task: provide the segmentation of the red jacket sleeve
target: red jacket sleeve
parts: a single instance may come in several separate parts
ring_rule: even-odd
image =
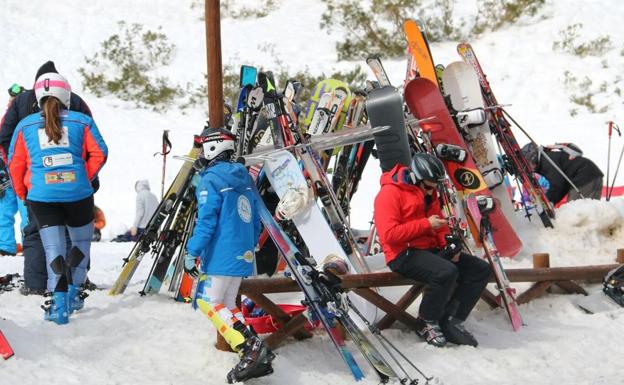
[[[19,132],[16,139],[12,156],[9,165],[9,170],[12,181],[13,188],[17,196],[22,200],[26,199],[27,188],[25,181],[30,161],[25,142],[23,137],[23,133]]]
[[[94,136],[89,127],[85,128],[84,151],[86,154],[86,165],[87,175],[89,180],[93,180],[97,175],[100,170],[105,163],[107,158],[106,149],[101,147],[98,143],[98,140]]]
[[[431,226],[427,218],[421,218],[405,222],[401,215],[401,205],[398,194],[394,193],[395,186],[387,185],[381,189],[375,200],[374,209],[375,225],[380,236],[384,242],[393,243],[397,243],[408,242],[431,231]]]

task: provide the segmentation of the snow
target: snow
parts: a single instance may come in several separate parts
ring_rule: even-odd
[[[160,26],[177,48],[172,64],[162,71],[175,83],[202,82],[205,69],[205,43],[201,9],[191,9],[190,1],[140,0],[129,2],[67,0],[63,2],[4,0],[0,23],[4,57],[0,70],[0,88],[16,82],[29,86],[39,65],[50,58],[94,111],[95,119],[110,149],[110,159],[101,174],[102,185],[95,202],[105,211],[108,223],[103,234],[106,240],[125,230],[132,220],[134,208],[134,180],[148,178],[155,193],[160,189],[161,159],[152,155],[160,150],[161,131],[170,128],[174,154],[185,154],[190,147],[191,135],[202,129],[207,114],[200,108],[184,112],[173,109],[163,115],[133,107],[114,98],[98,98],[82,89],[77,69],[85,64],[83,59],[99,49],[100,42],[117,31],[117,20],[141,23],[152,30]],[[92,292],[84,310],[74,315],[69,325],[61,327],[42,321],[41,297],[24,297],[15,292],[0,294],[0,328],[15,348],[15,358],[0,362],[0,384],[222,384],[228,370],[237,362],[236,355],[215,351],[215,332],[207,318],[163,294],[150,297],[138,296],[152,261],[144,261],[124,296],[111,297],[103,290]],[[574,142],[605,171],[607,163],[607,120],[619,121],[623,111],[621,99],[613,93],[624,65],[619,27],[624,11],[618,1],[549,1],[539,16],[471,41],[498,98],[521,125],[540,143]],[[409,356],[426,374],[437,376],[443,384],[614,384],[622,381],[618,348],[624,345],[624,308],[588,316],[575,305],[580,296],[551,294],[519,307],[527,327],[514,334],[503,312],[479,304],[466,324],[480,342],[480,347],[431,348],[401,325],[383,333]],[[306,67],[317,73],[350,68],[363,62],[335,62],[334,43],[340,38],[341,30],[326,35],[318,26],[323,7],[322,2],[282,0],[279,8],[265,18],[253,20],[222,19],[223,64],[252,63],[270,69],[277,61],[265,47],[268,43],[293,72]],[[624,247],[624,199],[607,202],[572,202],[559,209],[555,229],[544,229],[537,221],[527,222],[519,212],[512,220],[525,246],[521,254],[505,264],[510,267],[530,267],[532,252],[550,252],[552,267],[613,263],[617,248]],[[307,341],[289,341],[279,349],[272,376],[254,381],[259,384],[318,384],[353,383],[352,378],[322,332]],[[580,78],[588,75],[596,85],[608,81],[610,94],[598,96],[600,103],[611,107],[607,113],[568,115],[571,105],[563,82],[566,69]],[[581,58],[551,49],[566,25],[583,22],[582,42],[609,33],[614,47],[602,57]],[[113,283],[132,244],[94,243],[91,279],[105,288]],[[352,225],[367,229],[380,173],[373,163],[366,170],[353,204]],[[443,65],[458,60],[454,43],[432,44],[434,59]],[[0,257],[0,275],[22,271],[22,257]],[[391,81],[400,85],[404,74],[404,60],[386,61]],[[614,135],[611,151],[613,170],[624,141]],[[167,182],[172,180],[180,161],[168,159]],[[363,384],[376,384],[374,375],[359,356],[367,376]],[[296,295],[279,295],[279,301],[297,302]],[[585,287],[594,294],[601,289],[597,284]],[[519,132],[515,132],[522,144],[529,140]],[[615,184],[624,184],[622,171]],[[470,6],[462,4],[462,10],[470,12]],[[529,284],[517,284],[520,291]]]

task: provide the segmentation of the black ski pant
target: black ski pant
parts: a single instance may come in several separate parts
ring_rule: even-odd
[[[419,316],[425,320],[434,321],[440,321],[446,312],[454,313],[454,317],[464,321],[468,316],[475,305],[488,282],[491,272],[490,265],[481,259],[466,253],[461,253],[458,262],[452,262],[438,255],[439,250],[427,250],[408,248],[388,264],[391,270],[403,276],[427,284],[425,289],[419,311]]]

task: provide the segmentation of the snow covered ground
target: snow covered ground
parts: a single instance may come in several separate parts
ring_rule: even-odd
[[[156,192],[160,183],[160,158],[151,155],[159,151],[161,130],[170,128],[174,155],[187,152],[191,136],[202,128],[206,113],[200,109],[182,112],[173,110],[164,115],[138,109],[111,97],[99,99],[81,89],[77,68],[84,65],[84,57],[98,51],[100,42],[116,32],[117,21],[137,22],[153,29],[160,25],[177,48],[173,64],[164,71],[174,82],[202,82],[205,63],[203,22],[199,20],[200,10],[190,8],[190,1],[136,0],[129,2],[67,0],[63,2],[4,0],[0,21],[0,33],[4,55],[0,69],[0,89],[16,82],[29,86],[39,65],[51,58],[76,91],[87,100],[110,149],[110,158],[101,175],[102,187],[95,201],[107,214],[106,240],[126,229],[134,213],[134,180],[147,178]],[[85,308],[64,328],[42,321],[41,297],[22,297],[16,292],[0,294],[0,326],[17,353],[10,361],[0,361],[0,384],[221,384],[237,357],[214,350],[215,332],[206,318],[163,295],[145,298],[138,295],[151,261],[147,260],[135,274],[135,279],[123,297],[109,297],[104,290],[92,292]],[[581,146],[586,155],[606,171],[607,120],[620,121],[623,111],[621,99],[613,93],[599,97],[612,107],[607,113],[568,115],[571,106],[563,82],[565,70],[592,78],[596,84],[608,79],[612,84],[624,68],[620,25],[624,10],[619,1],[586,2],[573,0],[548,2],[540,16],[472,41],[499,101],[512,104],[508,111],[540,142],[571,141]],[[480,347],[431,348],[402,326],[383,332],[428,374],[437,376],[445,384],[621,384],[621,348],[624,344],[623,309],[588,316],[575,305],[580,296],[550,295],[520,307],[526,327],[514,334],[502,310],[492,311],[480,304],[467,323],[480,342]],[[271,42],[292,71],[308,67],[317,72],[352,68],[356,62],[335,63],[334,43],[340,35],[327,35],[317,27],[324,6],[318,1],[281,0],[281,7],[266,18],[254,20],[223,19],[222,32],[224,63],[253,63],[270,69],[276,60],[259,47]],[[522,254],[507,263],[511,267],[529,266],[532,252],[550,252],[552,266],[612,263],[617,249],[624,247],[624,199],[610,202],[575,202],[560,208],[555,230],[546,230],[521,218],[512,218],[525,245]],[[259,384],[329,384],[354,382],[325,336],[321,333],[304,342],[289,342],[279,349],[273,376],[255,381]],[[602,58],[582,58],[551,50],[560,30],[576,22],[584,23],[582,42],[608,33],[615,47]],[[104,242],[93,245],[91,279],[103,287],[110,286],[119,273],[121,261],[132,245]],[[371,217],[372,200],[378,188],[379,170],[371,164],[354,200],[352,223],[359,228],[366,228]],[[434,59],[445,65],[458,59],[454,43],[432,44]],[[0,275],[22,271],[22,257],[0,257]],[[392,82],[399,85],[404,73],[404,60],[386,62]],[[624,142],[615,136],[612,150],[615,163]],[[167,172],[170,182],[179,164],[170,160]],[[364,384],[376,383],[374,374],[362,363],[367,375]],[[282,301],[296,302],[298,298],[279,296]],[[598,285],[588,286],[589,291],[598,292]]]

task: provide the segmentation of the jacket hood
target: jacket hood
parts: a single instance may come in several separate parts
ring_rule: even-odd
[[[150,186],[148,180],[138,180],[135,184],[135,191],[138,192],[144,190],[150,191]]]
[[[205,172],[211,173],[211,176],[217,179],[223,183],[239,192],[244,192],[250,184],[250,177],[246,168],[239,163],[234,163],[226,161],[219,161],[215,164],[205,169]]]

